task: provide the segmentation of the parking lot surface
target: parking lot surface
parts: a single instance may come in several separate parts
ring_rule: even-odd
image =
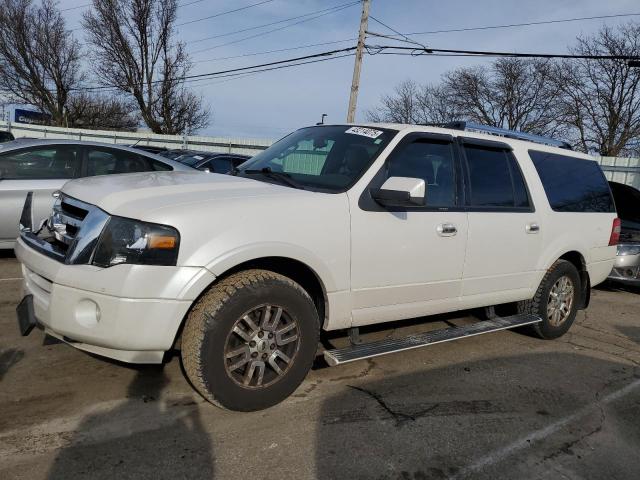
[[[92,356],[46,337],[39,329],[26,338],[19,337],[14,310],[20,299],[20,269],[16,260],[6,253],[0,260],[0,479],[146,478],[419,479],[443,478],[628,479],[640,477],[640,291],[607,287],[595,289],[589,310],[580,313],[568,335],[556,341],[543,341],[518,332],[505,331],[331,368],[319,362],[295,394],[277,407],[254,413],[234,413],[215,408],[198,396],[183,377],[178,354],[162,366],[129,366]],[[427,319],[429,323],[404,322],[387,329],[371,331],[366,336],[376,338],[469,321],[468,312]]]

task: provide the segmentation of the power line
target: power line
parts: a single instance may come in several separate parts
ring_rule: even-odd
[[[357,40],[357,38],[351,38],[349,39],[341,40],[317,43],[313,44],[308,44],[295,47],[284,48],[265,51],[255,52],[223,57],[219,57],[211,58],[203,60],[194,61],[191,63],[203,63],[215,61],[227,60],[247,57],[263,55],[303,49],[316,47],[317,46],[322,46],[349,42]]]
[[[293,66],[315,62],[303,62],[304,60],[315,59],[322,57],[333,57],[339,54],[353,51],[357,47],[346,48],[322,52],[316,54],[276,61],[255,65],[199,74],[185,76],[179,79],[183,82],[196,79],[217,77],[239,72],[254,71],[256,69],[275,66],[283,66],[290,63]],[[126,88],[126,86],[119,86],[115,85],[111,86],[102,85],[104,86],[82,87],[74,88],[73,91],[86,91],[111,89]],[[162,83],[162,80],[154,80],[152,84]],[[293,62],[301,62],[303,63],[294,64]]]
[[[323,62],[342,58],[351,57],[355,54],[352,53],[349,53],[341,55],[337,55],[326,58],[294,63],[267,68],[252,71],[248,73],[233,74],[217,76],[213,78],[220,78],[233,77],[225,81],[193,85],[199,80],[188,80],[184,82],[198,87],[202,87],[212,85],[246,77],[255,74],[303,65]]]
[[[241,11],[264,4],[273,2],[275,0],[262,0],[262,1],[234,9],[222,12],[208,16],[196,19],[181,23],[175,26],[178,27],[195,23],[203,21],[233,13]],[[194,1],[187,4],[199,3],[198,1]]]
[[[275,25],[310,16],[340,8],[352,5],[359,2],[350,2],[350,3],[338,5],[328,8],[307,13],[302,15],[291,17],[286,19],[237,30],[230,32],[224,33],[188,41],[189,44],[199,43],[205,41],[217,38],[219,38],[262,28]]]
[[[536,22],[531,22],[519,24],[510,24],[489,26],[471,27],[463,29],[461,28],[424,32],[417,32],[405,34],[399,33],[399,35],[384,35],[368,32],[369,35],[398,40],[395,36],[402,36],[426,34],[446,33],[453,32],[479,30],[509,28],[520,26],[530,26],[570,22],[600,19],[615,18],[640,15],[640,13],[628,13],[622,14],[596,16],[564,19],[548,20]],[[200,61],[196,61],[193,63],[201,63],[219,60],[225,60],[250,56],[254,56],[285,51],[310,48],[318,44],[311,44],[309,45],[277,50],[272,50],[225,57],[218,57]],[[346,39],[323,43],[325,44],[336,43],[340,43],[358,40],[354,37]],[[394,29],[374,18],[373,20],[394,31]],[[206,49],[202,49],[192,53],[200,53]]]
[[[410,43],[418,45],[424,48],[426,48],[426,46],[409,38],[409,37],[393,28],[387,24],[370,15],[370,18],[379,24],[391,31],[400,36],[408,43]],[[367,32],[368,34],[372,34],[371,32]]]
[[[367,52],[372,55],[382,54],[409,55],[417,56],[415,52],[420,52],[420,55],[431,52],[449,54],[458,54],[466,56],[480,56],[503,57],[526,58],[542,58],[551,59],[555,58],[564,59],[610,60],[639,60],[640,56],[622,55],[592,55],[570,54],[532,53],[505,52],[499,51],[488,51],[466,50],[449,49],[423,48],[381,45],[366,45]],[[390,52],[384,52],[384,50],[392,50],[409,51],[412,53]]]
[[[91,6],[91,4],[84,4],[82,5],[65,8],[60,10],[60,12],[62,12],[74,10],[84,8]]]
[[[401,33],[398,35],[403,36],[427,35],[434,34],[449,33],[486,30],[532,26],[551,24],[591,20],[617,18],[635,16],[640,16],[640,13],[625,13],[623,14],[618,14],[571,18],[530,22],[517,23],[475,27],[457,28],[439,30],[425,31],[421,32]]]

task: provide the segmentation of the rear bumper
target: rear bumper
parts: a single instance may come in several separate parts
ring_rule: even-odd
[[[616,257],[614,266],[608,277],[609,280],[620,282],[633,285],[640,285],[640,254],[636,255],[620,255]]]
[[[215,278],[207,269],[192,267],[163,267],[128,265],[121,269],[114,267],[103,269],[87,265],[66,265],[35,251],[19,240],[16,245],[16,255],[22,263],[24,295],[33,294],[34,313],[37,320],[47,333],[80,349],[126,362],[139,363],[159,363],[165,351],[171,348],[180,324],[198,293]]]

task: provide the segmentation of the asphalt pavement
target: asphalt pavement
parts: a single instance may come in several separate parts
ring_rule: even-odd
[[[223,411],[205,402],[185,381],[177,353],[161,366],[130,366],[80,352],[35,330],[28,338],[19,337],[14,310],[21,297],[19,264],[10,254],[0,254],[0,479],[112,479],[116,478],[187,479],[440,479],[445,478],[510,479],[640,479],[640,290],[607,286],[594,290],[590,309],[580,313],[569,334],[556,341],[543,341],[513,330],[490,334],[330,368],[320,361],[294,395],[280,405],[261,412],[241,413]],[[365,338],[382,338],[472,321],[469,311],[372,329]]]

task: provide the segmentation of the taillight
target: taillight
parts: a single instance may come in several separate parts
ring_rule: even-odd
[[[620,218],[616,218],[613,222],[609,244],[609,246],[614,246],[618,244],[619,242],[621,230],[621,222]]]

